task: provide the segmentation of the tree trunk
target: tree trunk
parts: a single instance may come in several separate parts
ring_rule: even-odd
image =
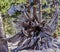
[[[7,41],[3,38],[6,38],[4,34],[3,25],[2,17],[1,16],[1,12],[0,14],[0,52],[8,52],[8,50]]]
[[[42,19],[42,0],[39,0],[39,10],[40,8],[39,13],[39,21],[43,20]]]
[[[37,9],[36,4],[37,6],[37,0],[33,0],[34,4],[33,9],[33,16],[35,17],[32,17],[38,21],[37,14],[36,16]]]
[[[28,6],[28,10],[27,8],[28,12],[29,14],[30,12],[30,4],[29,6],[30,2],[31,1],[27,0]]]

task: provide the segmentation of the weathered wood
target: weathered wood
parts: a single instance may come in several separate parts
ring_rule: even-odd
[[[57,26],[57,21],[58,20],[57,17],[58,17],[58,14],[57,14],[59,12],[57,11],[57,7],[59,7],[55,4],[56,10],[55,13],[54,13],[53,18],[50,20],[50,23],[47,23],[46,21],[42,20],[42,11],[41,11],[42,10],[42,2],[41,2],[42,0],[39,0],[39,18],[37,16],[36,12],[37,12],[37,8],[36,5],[38,4],[38,1],[37,0],[33,0],[34,2],[33,2],[34,3],[32,7],[33,7],[33,13],[32,14],[33,14],[32,20],[30,20],[31,18],[30,18],[30,13],[31,11],[30,11],[30,4],[29,7],[27,8],[28,9],[28,11],[27,10],[25,14],[27,16],[28,20],[22,22],[21,26],[24,27],[22,28],[22,34],[17,34],[17,35],[15,35],[15,36],[9,39],[10,42],[13,42],[17,40],[19,40],[18,38],[20,38],[21,37],[21,39],[23,39],[23,41],[21,40],[20,45],[15,49],[13,51],[18,52],[19,50],[26,50],[27,49],[28,50],[28,49],[35,49],[35,50],[40,50],[40,47],[42,49],[52,48],[53,46],[52,46],[52,34],[54,33],[55,30],[56,30],[56,26]],[[29,4],[29,0],[28,0],[28,4]],[[39,24],[37,25],[37,24]],[[55,0],[54,1],[55,1]],[[56,7],[57,6],[57,7]],[[42,21],[41,21],[42,20]],[[20,32],[21,33],[21,32]],[[28,35],[28,36],[27,36]]]

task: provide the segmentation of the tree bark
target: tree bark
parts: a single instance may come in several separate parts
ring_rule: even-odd
[[[35,21],[35,18],[38,22],[38,19],[36,14],[37,10],[37,7],[36,6],[38,1],[37,0],[33,0],[34,4],[33,9],[33,17]]]
[[[29,14],[30,12],[30,4],[29,6],[30,2],[31,1],[27,0],[28,6],[28,10],[27,8],[28,12]]]
[[[42,0],[39,0],[39,10],[40,8],[39,13],[39,21],[43,20],[42,19]]]

